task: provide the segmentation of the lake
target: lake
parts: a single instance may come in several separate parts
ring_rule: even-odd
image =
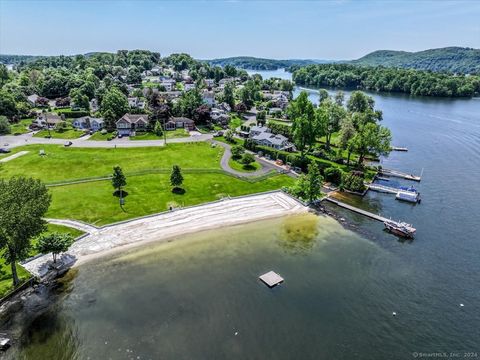
[[[383,215],[412,223],[418,230],[414,241],[404,241],[384,232],[382,224],[331,206],[356,228],[355,233],[345,229],[331,218],[308,215],[270,220],[191,235],[167,244],[160,244],[97,260],[81,267],[50,310],[30,326],[20,345],[6,354],[13,359],[321,359],[408,359],[435,352],[458,353],[463,358],[464,352],[480,352],[480,191],[480,99],[413,98],[408,96],[371,93],[384,115],[383,123],[393,131],[393,145],[409,147],[408,153],[395,152],[380,161],[386,167],[424,175],[420,183],[413,183],[422,194],[422,204],[414,205],[397,202],[392,195],[369,192],[363,199],[349,196],[345,200]],[[270,290],[258,281],[257,276],[272,269],[285,277],[285,284]],[[310,89],[310,98],[316,101],[318,97],[316,90]],[[261,73],[265,75],[290,74],[276,71]],[[398,184],[411,185],[408,181],[398,180]]]

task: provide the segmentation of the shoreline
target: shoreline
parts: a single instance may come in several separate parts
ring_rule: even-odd
[[[272,192],[234,198],[162,213],[107,226],[93,230],[88,234],[77,240],[66,253],[62,254],[59,258],[66,266],[76,267],[97,258],[153,242],[167,242],[174,238],[200,231],[210,230],[226,226],[233,226],[288,215],[308,212],[309,208],[305,206],[293,198],[281,191]],[[53,260],[51,254],[46,254],[33,259],[23,264],[23,267],[33,275],[43,279],[51,273],[49,266]]]

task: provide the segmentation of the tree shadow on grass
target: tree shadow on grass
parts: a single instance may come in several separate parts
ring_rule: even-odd
[[[179,187],[175,187],[172,189],[172,193],[176,194],[181,195],[185,194],[185,189]]]
[[[116,190],[113,192],[113,196],[118,197],[120,197],[120,193],[122,196],[122,198],[124,198],[128,196],[128,192],[127,192],[124,190],[122,190],[121,194],[119,190]]]

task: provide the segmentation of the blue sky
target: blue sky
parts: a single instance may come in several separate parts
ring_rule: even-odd
[[[480,48],[480,1],[388,1],[347,0],[327,1],[243,1],[239,0],[221,1],[194,0],[188,1],[92,1],[44,1],[0,0],[0,54],[32,54],[45,55],[74,54],[95,51],[115,51],[119,49],[151,49],[165,55],[174,52],[186,52],[197,58],[210,58],[243,55],[278,58],[353,59],[379,49],[415,51],[431,48],[449,46],[463,46]]]

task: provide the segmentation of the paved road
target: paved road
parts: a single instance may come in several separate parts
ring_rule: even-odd
[[[81,138],[68,140],[66,139],[57,139],[51,138],[33,137],[33,132],[16,136],[0,136],[0,147],[12,148],[32,144],[59,144],[63,145],[66,141],[72,141],[72,147],[99,148],[126,147],[126,148],[164,146],[164,140],[130,140],[127,138],[117,138],[111,141],[98,141],[88,140],[87,136]],[[167,143],[182,143],[204,141],[214,138],[211,134],[200,134],[182,138],[167,139]]]
[[[211,141],[219,146],[222,146],[225,150],[220,163],[222,169],[230,173],[241,176],[246,177],[253,177],[265,174],[273,170],[284,170],[278,168],[278,167],[257,157],[256,156],[256,160],[262,165],[262,168],[254,172],[242,172],[235,170],[230,167],[228,163],[231,156],[231,145],[217,141],[213,140]]]

